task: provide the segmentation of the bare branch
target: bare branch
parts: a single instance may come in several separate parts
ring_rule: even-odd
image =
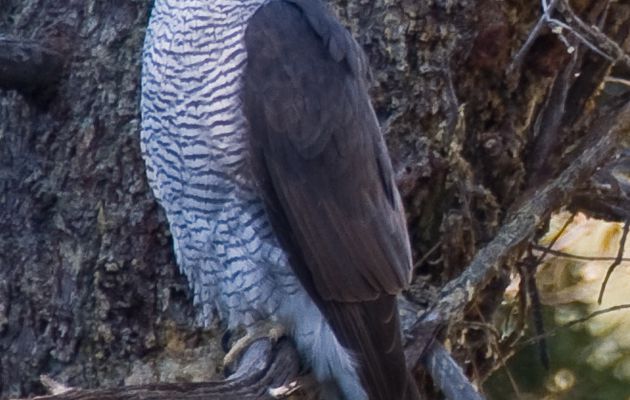
[[[565,116],[567,100],[575,72],[575,68],[579,58],[577,51],[572,54],[571,59],[565,67],[560,71],[556,77],[544,104],[537,118],[533,127],[534,132],[533,147],[529,161],[530,169],[527,180],[529,187],[537,186],[548,177],[549,172],[554,169],[550,165],[550,155],[553,154],[559,144],[561,135],[558,134],[562,126],[563,118]]]
[[[414,324],[410,331],[412,337],[416,335],[422,336],[428,326],[437,326],[460,317],[469,302],[480,288],[497,273],[500,266],[511,257],[516,257],[518,248],[533,236],[541,221],[553,211],[559,208],[581,183],[589,178],[598,166],[602,164],[611,156],[618,145],[619,136],[630,129],[630,103],[626,103],[601,114],[599,119],[593,122],[591,131],[587,137],[586,143],[591,143],[573,163],[554,180],[522,201],[519,209],[512,213],[493,240],[478,252],[471,263],[460,276],[447,284],[441,291],[439,301]],[[424,348],[411,343],[406,353],[412,360],[420,358]]]
[[[430,348],[426,357],[423,361],[423,365],[425,366],[432,377],[436,385],[440,388],[447,399],[468,400],[481,400],[483,398],[469,382],[466,376],[459,365],[454,361],[446,349],[439,343],[433,343]]]

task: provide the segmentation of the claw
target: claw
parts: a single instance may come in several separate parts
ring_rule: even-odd
[[[224,357],[223,362],[224,368],[230,371],[239,359],[244,350],[248,348],[253,342],[261,338],[270,338],[273,342],[277,342],[284,334],[285,331],[283,326],[277,323],[266,321],[255,324],[247,328],[246,334],[235,342]]]
[[[300,388],[300,386],[296,380],[285,385],[275,388],[269,388],[269,394],[274,398],[279,399],[286,398]]]

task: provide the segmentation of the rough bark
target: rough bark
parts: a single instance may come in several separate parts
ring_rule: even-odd
[[[38,375],[45,374],[72,387],[91,388],[174,381],[206,381],[220,377],[223,333],[219,321],[211,321],[206,329],[197,326],[185,279],[177,271],[163,214],[148,191],[139,149],[139,80],[141,48],[150,2],[137,0],[0,0],[0,37],[18,38],[27,64],[36,70],[25,83],[22,74],[8,75],[9,62],[0,54],[0,371],[0,398],[45,393]],[[570,10],[618,45],[596,42],[617,64],[597,54],[565,31],[564,42],[544,23],[531,35],[541,17],[540,3],[530,1],[471,0],[393,1],[333,0],[333,6],[365,48],[372,64],[375,85],[371,93],[388,141],[405,201],[417,265],[417,279],[407,296],[413,304],[403,313],[404,325],[409,331],[424,307],[432,305],[445,282],[456,279],[484,245],[496,237],[509,214],[578,159],[598,116],[627,92],[623,85],[601,86],[608,73],[627,79],[630,70],[617,50],[629,52],[630,6],[624,3],[592,0],[560,1],[551,15],[566,22]],[[465,313],[456,299],[438,340],[451,337],[452,353],[467,366],[465,372],[481,381],[500,355],[487,351],[490,338],[467,325],[488,320],[499,302],[507,273],[518,258],[528,237],[522,237],[479,283]],[[610,215],[594,195],[586,175],[582,187],[564,187],[563,199],[540,211],[540,227],[550,211],[564,202]],[[628,146],[627,132],[617,147]],[[421,389],[433,398],[430,384]],[[52,55],[50,66],[40,63]],[[531,36],[525,51],[518,52]]]
[[[192,383],[171,383],[136,385],[132,386],[92,389],[83,389],[60,387],[52,389],[60,393],[54,395],[37,397],[38,400],[169,400],[173,399],[190,400],[270,400],[274,398],[270,392],[295,379],[299,368],[299,362],[297,354],[293,346],[286,339],[277,344],[274,349],[272,343],[265,339],[260,339],[252,344],[244,353],[238,369],[228,379],[208,382]],[[55,381],[51,386],[60,386]]]

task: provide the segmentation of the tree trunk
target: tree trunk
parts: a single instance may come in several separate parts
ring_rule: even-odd
[[[219,320],[204,328],[198,325],[185,278],[178,272],[164,215],[149,192],[139,149],[139,84],[142,44],[150,6],[149,1],[127,0],[0,0],[0,63],[0,128],[0,398],[44,394],[39,376],[44,373],[69,386],[91,388],[132,384],[216,379],[221,373],[223,331]],[[618,117],[609,110],[627,110],[610,105],[627,97],[624,84],[601,84],[610,73],[622,78],[630,76],[630,64],[624,52],[630,48],[630,4],[598,0],[551,1],[549,15],[573,27],[579,36],[564,30],[561,36],[552,32],[553,22],[542,20],[540,3],[532,1],[473,0],[395,1],[334,0],[332,6],[367,51],[374,74],[373,100],[389,145],[406,207],[417,269],[416,280],[408,294],[413,312],[403,313],[405,329],[411,330],[418,311],[435,303],[439,287],[460,275],[482,247],[496,236],[512,211],[581,156],[597,116]],[[497,355],[487,351],[489,336],[467,328],[461,321],[488,321],[501,300],[507,277],[525,246],[529,233],[500,262],[500,267],[479,281],[467,313],[442,322],[440,340],[451,336],[455,357],[470,366],[467,372],[479,381],[495,366]],[[539,214],[539,226],[577,188],[567,187],[561,202],[550,202]],[[621,133],[615,147],[629,146]],[[433,398],[431,385],[423,385],[422,392]],[[572,13],[587,23],[584,29]],[[580,208],[590,204],[581,197]]]

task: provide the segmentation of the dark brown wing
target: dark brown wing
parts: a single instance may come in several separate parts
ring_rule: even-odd
[[[383,293],[396,294],[409,283],[411,271],[410,251],[402,206],[393,181],[391,164],[361,74],[361,53],[347,32],[322,10],[307,18],[303,12],[288,2],[276,1],[260,9],[250,22],[246,37],[248,56],[245,105],[250,124],[254,157],[262,158],[258,166],[267,169],[262,187],[265,192],[272,190],[274,197],[271,206],[284,214],[291,231],[304,256],[318,292],[324,300],[351,301],[373,300]],[[310,8],[320,3],[308,0]]]
[[[250,127],[253,170],[276,234],[291,256],[292,267],[327,318],[342,343],[360,356],[362,379],[372,399],[401,399],[406,392],[412,393],[404,363],[395,295],[409,283],[412,267],[404,214],[399,195],[394,185],[391,164],[366,89],[364,56],[354,41],[317,0],[277,0],[264,5],[250,21],[246,34],[248,61],[245,77],[244,107]]]

